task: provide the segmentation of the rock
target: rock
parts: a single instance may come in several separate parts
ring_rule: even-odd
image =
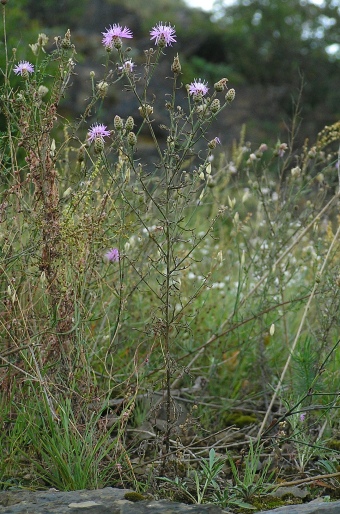
[[[130,491],[108,487],[100,490],[89,490],[66,492],[58,492],[53,490],[47,491],[0,491],[0,513],[13,514],[122,514],[222,514],[222,509],[214,505],[189,505],[167,501],[160,501],[148,500],[135,503],[124,499],[124,495]]]
[[[201,505],[190,505],[163,500],[159,501],[151,500],[145,500],[138,502],[132,502],[125,499],[125,494],[132,491],[108,487],[100,490],[89,490],[66,492],[61,492],[53,490],[45,491],[0,491],[0,513],[9,514],[128,514],[230,514],[229,510],[223,510],[219,507],[211,504]],[[256,514],[340,514],[340,501],[332,502],[325,502],[319,498],[306,504],[292,505],[271,510],[258,512]]]
[[[330,502],[325,502],[319,498],[311,502],[305,504],[293,505],[282,507],[276,509],[258,512],[257,514],[340,514],[340,501]]]

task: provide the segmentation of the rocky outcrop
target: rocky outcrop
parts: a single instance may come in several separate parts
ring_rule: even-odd
[[[62,492],[51,489],[47,491],[0,491],[0,513],[13,514],[110,514],[229,514],[229,510],[223,510],[219,507],[210,504],[204,505],[190,505],[163,500],[159,501],[151,500],[145,500],[134,502],[127,499],[130,491],[108,487],[100,490],[89,490],[66,492]],[[293,505],[272,510],[266,512],[266,514],[340,514],[340,501],[332,502],[324,502],[321,498],[307,504]]]

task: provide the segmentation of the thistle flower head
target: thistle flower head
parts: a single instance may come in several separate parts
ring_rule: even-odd
[[[34,65],[33,65],[27,61],[20,61],[13,69],[13,70],[16,75],[20,75],[22,76],[27,75],[34,72]]]
[[[211,149],[215,149],[217,144],[221,145],[221,142],[219,138],[217,137],[215,137],[215,138],[210,141],[209,140],[208,147]]]
[[[104,32],[102,32],[103,36],[102,41],[103,45],[107,48],[112,48],[116,39],[119,38],[130,38],[134,37],[130,29],[125,26],[123,29],[122,26],[118,24],[113,24]]]
[[[87,138],[90,143],[97,139],[105,140],[104,139],[104,137],[106,137],[110,136],[110,132],[105,125],[96,123],[97,124],[92,125],[89,131],[88,132]]]
[[[104,257],[110,262],[118,262],[120,258],[119,250],[116,248],[112,248],[105,253]]]
[[[207,82],[204,81],[200,79],[194,79],[194,80],[189,86],[189,94],[193,95],[197,95],[204,96],[206,95],[209,89],[207,86]]]
[[[150,31],[151,40],[155,39],[155,44],[161,47],[172,46],[172,43],[176,42],[176,35],[175,28],[171,27],[171,24],[167,25],[160,22]]]
[[[136,65],[131,61],[133,60],[126,60],[122,65],[118,67],[118,68],[121,73],[125,73],[128,74],[133,72],[133,69]]]

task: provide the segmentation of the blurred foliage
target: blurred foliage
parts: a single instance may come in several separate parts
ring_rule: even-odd
[[[334,96],[334,88],[339,91],[337,86],[340,69],[340,6],[332,0],[325,1],[321,6],[305,0],[237,0],[233,6],[224,6],[223,0],[217,3],[216,22],[220,30],[214,41],[200,50],[200,56],[206,58],[214,54],[217,60],[233,66],[235,70],[242,74],[248,83],[257,83],[279,85],[291,84],[298,87],[302,77],[305,83],[304,92],[308,97],[308,101],[312,106],[328,96],[331,108],[338,109],[339,93]]]
[[[280,104],[281,113],[291,113],[291,97],[297,95],[303,83],[303,115],[314,117],[316,106],[321,117],[317,131],[327,121],[332,122],[339,118],[340,94],[338,79],[340,75],[340,8],[336,0],[326,0],[319,6],[307,0],[237,0],[231,5],[224,5],[223,0],[216,0],[214,13],[210,15],[198,9],[189,8],[183,0],[150,0],[146,3],[130,0],[61,0],[57,3],[53,0],[18,0],[7,4],[7,31],[9,55],[14,47],[18,49],[14,62],[23,59],[35,60],[27,44],[36,42],[37,34],[42,31],[49,35],[51,45],[55,35],[67,28],[82,30],[91,37],[89,30],[96,34],[113,23],[131,24],[136,39],[146,38],[151,26],[160,21],[169,22],[176,27],[178,42],[174,51],[178,51],[181,57],[183,77],[185,83],[196,77],[201,77],[213,83],[225,75],[234,86],[240,84],[274,86],[282,89]],[[88,50],[94,47],[89,44],[86,57],[89,61],[97,57]],[[4,52],[0,52],[0,67],[4,66]],[[97,22],[92,17],[93,11],[97,13]],[[81,48],[77,60],[83,59]]]

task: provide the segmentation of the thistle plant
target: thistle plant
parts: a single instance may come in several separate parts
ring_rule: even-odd
[[[227,154],[223,134],[217,133],[215,121],[236,97],[225,76],[210,84],[202,71],[183,84],[181,78],[186,65],[177,51],[177,29],[167,22],[160,21],[149,30],[149,47],[140,54],[134,51],[134,31],[112,20],[97,36],[102,55],[100,71],[88,73],[88,94],[78,118],[66,120],[61,111],[77,70],[77,54],[70,31],[49,41],[42,32],[30,46],[29,55],[7,47],[6,6],[3,1],[4,50],[7,57],[0,94],[1,115],[0,252],[0,377],[1,391],[9,407],[3,422],[2,448],[13,448],[24,418],[30,421],[19,440],[25,455],[35,461],[36,478],[67,488],[74,470],[70,460],[63,469],[64,452],[77,455],[77,483],[90,488],[109,454],[108,474],[101,473],[100,486],[115,480],[119,485],[136,482],[131,459],[142,453],[131,433],[138,430],[150,439],[148,448],[153,464],[153,477],[166,474],[174,446],[194,420],[191,412],[204,412],[199,421],[223,429],[228,412],[239,398],[261,398],[261,406],[251,419],[260,422],[258,440],[266,434],[274,405],[279,411],[288,387],[294,408],[313,409],[313,399],[321,397],[330,410],[337,406],[338,376],[337,346],[339,297],[338,229],[336,225],[338,200],[338,156],[339,124],[324,128],[315,142],[296,151],[292,137],[251,146],[242,128],[239,142]],[[213,451],[196,471],[194,501],[203,502],[215,491],[226,506],[228,501],[218,479],[222,464]],[[232,498],[243,503],[266,488],[266,474],[253,486],[260,445],[252,448],[245,476],[231,465],[235,483]],[[201,389],[196,388],[186,399],[193,407],[190,413],[177,388],[189,386],[197,374],[202,375],[210,394],[197,406]],[[132,100],[125,114],[110,99],[117,86]],[[154,95],[152,88],[162,72],[168,77],[164,99]],[[37,438],[30,454],[27,449],[36,427],[43,432],[44,457]],[[53,473],[42,473],[40,458],[47,460]],[[92,474],[89,482],[81,471],[83,460]],[[129,428],[142,417],[147,429]],[[151,156],[144,158],[144,142],[152,145]],[[18,459],[15,451],[10,465],[13,470]],[[294,411],[288,407],[279,420]],[[314,350],[306,360],[309,344]],[[89,451],[81,451],[85,440]]]
[[[2,185],[3,230],[9,235],[13,222],[16,229],[12,238],[5,237],[1,260],[2,290],[5,312],[1,326],[2,338],[9,342],[2,355],[8,393],[14,386],[13,380],[25,380],[40,391],[54,421],[60,423],[65,394],[70,398],[75,420],[84,416],[96,390],[109,398],[119,382],[128,390],[131,383],[137,392],[145,355],[159,367],[153,388],[161,376],[166,416],[164,439],[164,455],[169,452],[171,434],[177,418],[173,405],[171,388],[177,369],[177,341],[188,324],[186,309],[202,292],[210,276],[184,297],[181,292],[181,280],[195,260],[194,253],[211,232],[217,218],[224,212],[224,207],[210,220],[203,234],[196,235],[195,216],[210,190],[208,185],[213,181],[210,160],[219,138],[207,140],[207,133],[217,115],[231,102],[226,97],[227,79],[223,78],[210,96],[206,80],[196,79],[186,87],[180,82],[181,66],[178,54],[169,66],[171,90],[165,104],[169,122],[162,127],[166,143],[159,142],[155,134],[154,101],[147,91],[166,48],[176,43],[176,30],[169,24],[160,22],[149,31],[154,47],[146,50],[144,68],[129,59],[125,42],[134,36],[129,28],[114,23],[101,34],[106,58],[104,72],[97,82],[91,73],[92,93],[82,115],[75,123],[62,124],[58,109],[69,87],[76,68],[76,51],[69,31],[54,40],[54,50],[46,52],[47,38],[31,46],[36,62],[18,61],[15,53],[8,61],[1,94],[1,107],[6,123],[6,180]],[[141,341],[135,349],[131,369],[117,380],[118,368],[113,357],[117,355],[120,339],[126,337],[125,314],[127,302],[147,295],[152,306],[141,332]],[[111,124],[104,124],[99,115],[108,90],[120,81],[137,98],[138,108],[125,119],[115,114]],[[143,164],[138,155],[139,136],[145,131],[150,133],[158,158],[152,166]],[[96,325],[99,319],[101,331],[92,347],[86,347],[92,324]],[[144,248],[134,239],[137,232],[147,233],[148,241]],[[129,408],[122,413],[122,424],[126,423],[133,410],[133,394]],[[18,87],[11,88],[12,73],[22,79]],[[93,381],[92,370],[107,377],[98,383]],[[46,80],[52,68],[54,78]],[[180,106],[186,97],[187,109]],[[106,343],[100,343],[104,330]],[[98,106],[98,118],[93,115]],[[77,159],[70,157],[77,151]]]

